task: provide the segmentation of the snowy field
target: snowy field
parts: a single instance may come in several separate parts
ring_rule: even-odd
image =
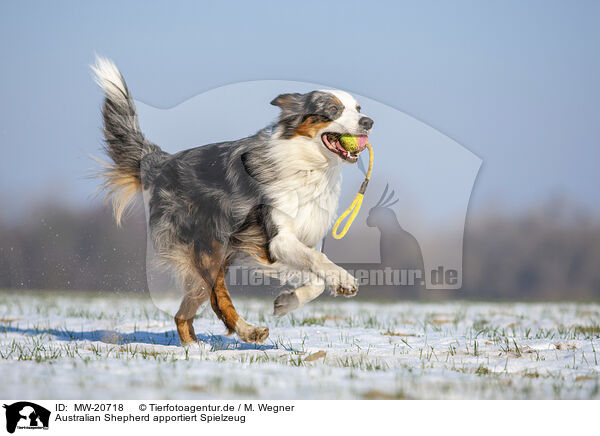
[[[3,381],[0,398],[9,399],[117,399],[253,398],[280,399],[600,399],[600,304],[559,303],[555,304],[441,303],[372,303],[341,299],[317,301],[285,318],[273,318],[271,300],[234,300],[241,314],[251,323],[270,326],[271,336],[264,346],[248,345],[222,335],[224,328],[208,307],[195,320],[196,331],[203,342],[187,348],[180,347],[171,316],[157,310],[149,298],[136,297],[0,292],[0,371]]]

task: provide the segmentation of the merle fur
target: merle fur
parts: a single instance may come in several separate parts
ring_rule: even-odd
[[[325,92],[315,91],[304,94],[282,94],[270,103],[282,109],[278,122],[244,139],[205,145],[170,155],[146,139],[141,133],[133,100],[125,85],[124,99],[111,99],[108,94],[103,106],[104,132],[106,140],[105,152],[120,169],[139,178],[144,190],[149,191],[149,227],[155,248],[160,252],[166,252],[178,244],[191,245],[197,258],[204,253],[214,254],[213,240],[224,247],[223,260],[231,257],[244,247],[244,235],[252,234],[259,246],[266,254],[268,260],[272,262],[268,247],[277,230],[270,217],[271,207],[266,203],[263,186],[277,177],[265,159],[268,138],[277,127],[282,127],[282,139],[291,137],[297,127],[310,117],[313,122],[336,120],[343,109],[339,100]]]

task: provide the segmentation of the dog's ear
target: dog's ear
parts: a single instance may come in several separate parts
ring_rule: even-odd
[[[291,104],[298,102],[303,95],[299,93],[285,93],[287,94],[282,94],[278,96],[269,103],[272,105],[277,106],[283,109]]]

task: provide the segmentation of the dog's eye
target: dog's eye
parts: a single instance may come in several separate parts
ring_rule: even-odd
[[[332,115],[335,115],[338,111],[338,107],[334,105],[333,105],[328,108],[328,112]]]
[[[356,107],[357,112],[360,112],[361,111],[361,107],[362,106],[358,105]]]

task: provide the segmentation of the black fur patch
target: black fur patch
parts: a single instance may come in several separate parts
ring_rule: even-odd
[[[304,122],[308,119],[314,123],[332,122],[341,116],[344,107],[340,100],[332,94],[321,91],[314,91],[304,94],[283,94],[274,99],[270,104],[280,107],[282,111],[279,118],[279,124],[282,128],[282,139],[288,139],[296,135],[296,129]]]

